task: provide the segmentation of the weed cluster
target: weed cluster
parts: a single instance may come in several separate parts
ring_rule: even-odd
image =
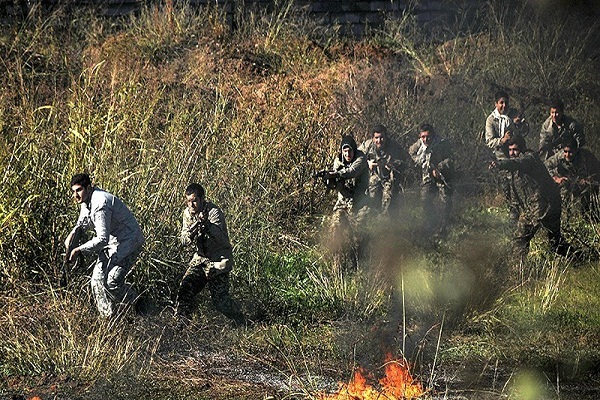
[[[399,353],[425,357],[424,342],[444,329],[465,328],[443,355],[452,362],[468,347],[455,344],[471,331],[491,342],[515,327],[530,339],[536,334],[520,324],[561,321],[568,332],[581,328],[588,340],[569,349],[577,356],[597,339],[588,327],[598,322],[598,315],[586,312],[582,323],[566,293],[580,302],[581,291],[563,289],[578,277],[534,245],[530,268],[522,270],[522,284],[516,291],[505,292],[506,225],[486,163],[488,156],[482,138],[485,117],[493,107],[492,92],[506,88],[533,128],[527,142],[536,146],[536,130],[548,113],[544,101],[560,94],[572,116],[585,123],[587,133],[599,131],[598,26],[573,16],[561,17],[536,13],[524,5],[487,3],[433,35],[407,14],[357,41],[339,37],[335,28],[321,28],[291,2],[277,3],[273,10],[237,12],[233,30],[222,11],[211,6],[200,9],[165,2],[119,20],[102,19],[86,11],[58,8],[49,15],[31,14],[27,19],[0,27],[0,85],[0,251],[0,372],[3,376],[54,373],[90,380],[108,378],[126,369],[146,373],[155,359],[159,339],[97,321],[81,293],[86,279],[77,277],[66,290],[56,290],[66,235],[78,214],[70,200],[68,183],[73,173],[90,172],[95,183],[122,198],[141,224],[148,242],[129,279],[162,307],[170,306],[188,256],[177,246],[186,184],[198,180],[226,214],[236,260],[232,287],[254,319],[268,324],[260,343],[236,342],[248,351],[291,347],[298,359],[310,359],[326,348],[334,363],[361,349],[360,337],[384,342]],[[416,139],[416,126],[429,122],[454,144],[461,178],[456,190],[462,206],[449,239],[435,254],[427,254],[412,240],[410,212],[391,228],[377,232],[376,252],[356,274],[336,275],[319,239],[334,196],[312,180],[314,172],[328,166],[344,133],[364,140],[371,126],[381,122],[405,148]],[[290,330],[343,321],[353,324],[391,322],[380,330],[352,330],[355,348],[331,331],[310,345],[310,356],[301,343],[312,340],[309,332],[294,345],[282,337]],[[570,235],[598,247],[596,227],[573,220]],[[299,373],[290,357],[274,352],[278,368]],[[481,358],[499,357],[505,348],[491,343]],[[597,137],[588,134],[590,149],[600,149]],[[416,179],[408,172],[404,184],[409,189]],[[307,368],[332,368],[315,362]],[[405,209],[412,208],[410,188]],[[543,359],[561,355],[548,351]]]

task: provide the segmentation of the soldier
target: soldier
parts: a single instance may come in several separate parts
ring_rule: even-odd
[[[493,152],[496,159],[503,159],[508,157],[506,143],[509,139],[514,128],[512,119],[508,116],[509,108],[509,95],[503,91],[499,91],[495,93],[495,107],[492,113],[487,117],[485,127],[485,143]]]
[[[183,212],[183,221],[181,235],[181,243],[185,246],[194,246],[195,252],[180,284],[177,297],[177,304],[175,312],[178,328],[182,328],[189,323],[194,307],[195,296],[207,285],[210,292],[213,304],[217,310],[232,320],[235,326],[244,326],[246,321],[239,305],[229,294],[229,274],[234,264],[232,250],[224,215],[220,208],[205,199],[205,190],[199,183],[192,183],[185,189],[186,207]]]
[[[74,200],[81,205],[80,214],[75,227],[65,240],[65,247],[69,247],[76,230],[81,227],[86,230],[93,229],[96,236],[71,250],[69,260],[73,261],[81,254],[93,254],[98,256],[92,273],[91,286],[97,308],[101,316],[109,318],[115,315],[119,304],[131,304],[137,300],[137,295],[133,289],[125,283],[126,276],[138,257],[144,238],[138,222],[122,201],[113,195],[99,188],[92,185],[89,175],[81,173],[74,176],[70,182]]]
[[[542,125],[540,133],[539,152],[543,160],[548,158],[561,149],[566,141],[575,141],[579,149],[585,145],[585,137],[582,125],[572,118],[564,114],[564,103],[560,100],[554,100],[550,106],[550,115]]]
[[[494,160],[508,159],[508,154],[507,141],[515,134],[519,134],[524,137],[529,131],[529,126],[518,113],[516,109],[509,107],[510,102],[508,93],[499,90],[495,95],[495,108],[491,114],[486,118],[485,133],[485,140],[486,144],[493,152]],[[500,177],[500,185],[506,201],[509,207],[510,218],[516,222],[518,218],[518,207],[514,204],[511,192],[510,179],[508,174],[505,174]]]
[[[507,141],[509,155],[509,159],[493,161],[490,165],[491,169],[497,168],[511,173],[511,184],[514,189],[515,199],[519,207],[519,218],[517,222],[514,239],[515,250],[522,261],[528,253],[530,242],[539,228],[543,227],[547,232],[551,248],[555,253],[565,256],[569,254],[574,255],[574,248],[566,242],[561,233],[561,202],[558,187],[551,178],[544,164],[535,153],[526,149],[525,139],[517,134]]]
[[[334,160],[332,170],[325,173],[323,179],[328,187],[337,191],[338,195],[331,219],[330,246],[334,253],[336,267],[341,267],[341,256],[347,252],[348,245],[356,252],[363,238],[364,230],[363,226],[370,211],[368,194],[369,176],[368,166],[365,154],[357,148],[357,144],[352,136],[348,135],[342,138],[338,154]],[[357,257],[353,257],[351,261],[354,265]]]
[[[449,142],[437,134],[431,124],[422,124],[419,128],[419,139],[410,147],[408,151],[417,168],[421,169],[421,197],[425,222],[426,235],[440,234],[445,231],[448,218],[452,209],[452,188],[450,184],[454,171],[452,151]],[[441,206],[439,211],[435,212],[434,199],[438,195]]]
[[[385,126],[381,125],[376,125],[372,131],[372,137],[364,142],[359,148],[366,156],[370,173],[369,180],[369,187],[368,192],[372,202],[373,206],[379,209],[383,215],[389,215],[390,207],[396,212],[400,188],[400,170],[402,166],[401,153],[400,147],[396,141],[389,137]]]
[[[576,140],[568,140],[563,145],[562,150],[553,155],[545,162],[549,172],[553,179],[560,186],[563,205],[569,210],[572,204],[578,204],[583,215],[593,220],[598,218],[597,212],[592,206],[598,195],[598,187],[600,179],[600,162],[589,150],[578,148]]]

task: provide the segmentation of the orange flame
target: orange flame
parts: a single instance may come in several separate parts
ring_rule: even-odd
[[[396,400],[410,399],[418,397],[424,394],[422,385],[414,380],[404,362],[397,360],[393,360],[389,355],[384,367],[385,376],[378,381],[381,388],[377,389],[371,385],[367,383],[367,378],[364,369],[359,367],[354,373],[354,376],[350,383],[341,383],[338,392],[333,394],[320,394],[317,398],[321,400],[379,400],[383,399]]]

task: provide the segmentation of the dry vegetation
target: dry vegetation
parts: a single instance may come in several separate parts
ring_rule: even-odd
[[[546,253],[543,241],[535,241],[529,261],[517,279],[507,277],[508,228],[505,213],[484,162],[488,159],[481,138],[485,117],[492,110],[494,90],[508,88],[517,107],[529,106],[526,113],[534,135],[546,115],[545,100],[560,93],[570,114],[585,124],[590,149],[599,151],[600,109],[598,25],[584,16],[535,12],[519,4],[497,6],[495,1],[432,33],[408,16],[391,20],[359,41],[338,36],[336,28],[321,28],[290,3],[280,4],[271,12],[236,13],[237,30],[232,30],[219,10],[175,7],[169,2],[144,9],[139,15],[116,20],[102,19],[84,11],[57,9],[48,15],[33,11],[24,21],[7,23],[0,28],[0,167],[0,395],[85,398],[301,398],[335,387],[335,379],[347,379],[355,364],[377,368],[388,351],[415,362],[415,371],[431,390],[453,394],[472,387],[479,398],[518,396],[520,381],[540,381],[514,372],[527,365],[546,374],[539,386],[559,394],[570,381],[593,393],[598,365],[600,270],[593,260],[577,269]],[[329,164],[341,135],[350,133],[363,140],[372,124],[384,123],[404,147],[415,141],[415,127],[428,120],[455,144],[461,177],[456,204],[460,204],[449,239],[429,255],[411,235],[416,217],[412,174],[407,173],[405,204],[400,221],[372,232],[374,255],[364,259],[355,274],[333,274],[331,261],[320,239],[334,197],[311,178],[314,172]],[[96,318],[84,274],[73,277],[68,288],[57,287],[63,240],[78,214],[67,187],[71,174],[87,170],[98,184],[125,200],[139,220],[148,241],[130,279],[156,305],[150,314],[103,322]],[[188,256],[177,246],[183,188],[193,180],[202,182],[211,197],[226,213],[237,260],[232,289],[256,324],[245,330],[234,330],[210,308],[206,295],[199,296],[202,315],[190,331],[177,333],[170,327],[170,307]],[[566,233],[595,256],[599,249],[597,226],[576,219],[567,223]]]

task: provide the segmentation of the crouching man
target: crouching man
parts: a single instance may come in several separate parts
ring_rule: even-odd
[[[95,230],[95,237],[74,248],[68,256],[69,260],[73,261],[81,254],[93,254],[97,256],[92,274],[91,283],[92,292],[100,315],[108,318],[113,316],[117,313],[119,304],[131,304],[137,300],[137,294],[124,280],[137,258],[144,241],[144,237],[137,221],[125,204],[117,197],[99,188],[92,185],[89,175],[81,173],[74,176],[70,182],[73,196],[76,202],[82,206],[76,225],[65,240],[65,245],[68,249],[76,230],[81,227],[85,230]]]
[[[199,183],[192,183],[185,189],[186,207],[183,212],[183,222],[181,234],[181,243],[185,246],[195,246],[195,252],[190,262],[179,287],[175,315],[179,328],[184,327],[189,321],[194,308],[195,296],[207,285],[213,304],[217,310],[233,321],[236,326],[244,326],[246,321],[238,303],[229,295],[229,274],[234,264],[232,249],[223,212],[214,204],[205,200],[205,190]]]
[[[516,202],[519,207],[519,216],[513,241],[518,256],[522,262],[529,252],[530,243],[538,229],[543,227],[547,234],[552,250],[559,255],[573,257],[580,257],[580,252],[565,240],[561,233],[561,200],[558,187],[554,182],[545,166],[536,153],[526,149],[526,140],[517,134],[507,142],[510,159],[494,161],[489,167],[511,172],[511,184],[514,189]]]

